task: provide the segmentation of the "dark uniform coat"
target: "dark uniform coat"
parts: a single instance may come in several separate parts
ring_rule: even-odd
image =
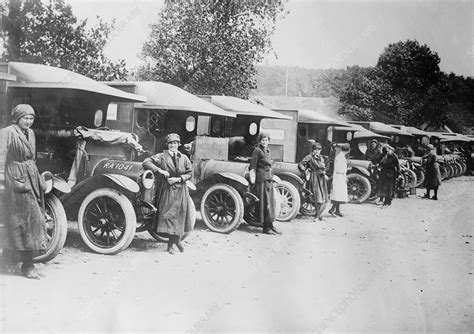
[[[275,202],[273,185],[272,158],[269,150],[260,145],[259,145],[253,150],[252,158],[250,163],[249,170],[255,169],[256,175],[254,194],[261,200],[257,205],[256,216],[258,217],[264,228],[271,228],[275,219]]]
[[[388,154],[383,154],[380,159],[379,166],[378,179],[376,185],[376,192],[379,197],[387,197],[392,198],[394,194],[396,179],[399,173],[400,169],[399,162],[397,157],[394,153],[390,155]]]
[[[317,203],[326,203],[328,200],[328,190],[326,178],[325,173],[325,163],[323,158],[321,155],[315,156],[312,154],[305,156],[298,166],[300,170],[304,171],[308,170],[310,173],[310,178],[308,182],[308,188],[312,193],[311,198],[312,202]]]
[[[157,192],[158,214],[155,219],[156,232],[165,234],[182,236],[186,232],[193,230],[194,223],[193,219],[194,215],[188,188],[185,182],[192,178],[192,166],[188,157],[178,152],[177,155],[177,165],[176,167],[172,156],[168,150],[164,151],[144,160],[143,165],[145,169],[151,170],[155,173],[157,178]],[[181,177],[181,182],[170,185],[162,175],[158,173],[160,170],[169,172],[171,177]]]
[[[5,154],[5,183],[7,203],[3,203],[7,213],[7,220],[6,225],[8,233],[8,243],[4,248],[4,253],[9,254],[17,261],[27,260],[45,253],[47,246],[47,238],[45,218],[42,208],[45,186],[43,178],[39,174],[35,161],[35,138],[34,133],[31,129],[27,129],[28,137],[16,123],[2,130],[2,150]]]
[[[429,189],[433,189],[441,185],[441,175],[439,165],[437,161],[437,156],[434,152],[430,152],[423,161],[426,171],[424,187]]]

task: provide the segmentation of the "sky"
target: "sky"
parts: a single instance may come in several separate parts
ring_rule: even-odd
[[[441,60],[440,67],[444,72],[474,77],[474,1],[468,0],[437,1],[405,0],[394,1],[326,0],[289,0],[287,7],[289,14],[278,22],[272,41],[274,51],[266,57],[264,64],[318,69],[331,68],[343,68],[354,65],[365,66],[374,66],[379,56],[390,43],[412,39],[429,46],[432,51],[437,52]],[[89,23],[93,24],[97,15],[108,21],[116,18],[116,28],[106,48],[106,54],[114,60],[124,58],[129,66],[133,67],[139,64],[138,54],[150,31],[150,25],[156,21],[158,11],[163,7],[163,1],[151,0],[65,0],[71,5],[76,16],[81,19],[87,18]]]

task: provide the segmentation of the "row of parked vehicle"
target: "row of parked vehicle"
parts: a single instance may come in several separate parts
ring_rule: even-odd
[[[0,128],[9,124],[9,112],[16,104],[27,103],[33,106],[38,116],[33,126],[37,137],[37,164],[49,185],[45,203],[50,239],[49,252],[36,261],[48,261],[56,256],[64,244],[67,232],[67,221],[77,221],[81,237],[92,251],[104,254],[116,254],[129,246],[136,233],[147,232],[159,241],[167,238],[152,231],[152,222],[156,211],[154,174],[142,168],[142,161],[150,155],[163,150],[167,133],[174,132],[181,136],[183,153],[188,155],[193,163],[192,204],[199,209],[203,220],[210,230],[229,234],[243,223],[259,226],[254,214],[258,198],[253,194],[248,179],[248,167],[250,158],[259,133],[265,131],[270,134],[279,211],[278,220],[290,221],[298,214],[314,214],[314,209],[310,203],[303,174],[296,165],[310,151],[311,141],[319,141],[324,147],[323,154],[330,156],[331,144],[338,142],[349,142],[352,148],[348,172],[348,190],[352,202],[361,203],[373,198],[375,193],[374,167],[371,162],[362,159],[367,141],[374,137],[402,150],[408,146],[415,151],[423,139],[405,129],[384,125],[384,130],[377,129],[378,123],[350,123],[333,119],[313,111],[272,109],[241,99],[225,96],[195,96],[177,87],[159,82],[113,82],[101,83],[62,69],[33,64],[10,62],[0,66],[0,85],[5,98],[0,108]],[[450,155],[441,155],[448,178],[466,172],[466,158],[456,150],[467,143],[458,136],[451,142],[449,135],[431,134],[427,139],[443,149],[450,150]],[[420,155],[409,154],[402,162],[403,177],[398,189],[405,191],[421,185],[423,172]],[[0,196],[3,175],[0,169]],[[330,158],[327,170],[332,170]]]

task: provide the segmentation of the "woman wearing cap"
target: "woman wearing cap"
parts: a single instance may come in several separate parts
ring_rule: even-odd
[[[379,160],[379,170],[378,175],[379,177],[376,184],[376,194],[380,197],[380,201],[383,201],[383,205],[387,206],[391,205],[395,189],[396,179],[400,171],[400,168],[398,158],[394,152],[394,150],[390,145],[385,145],[382,149],[382,154]]]
[[[34,258],[45,253],[47,246],[47,238],[45,216],[41,206],[44,198],[45,183],[38,171],[35,161],[36,142],[34,133],[30,128],[34,121],[35,113],[32,107],[27,104],[19,104],[12,110],[12,118],[13,124],[4,129],[4,139],[1,144],[5,146],[5,180],[6,198],[8,198],[7,213],[8,219],[6,225],[9,237],[8,242],[3,251],[3,259],[7,265],[16,262],[22,262],[21,271],[25,277],[38,279],[39,276],[33,263]]]
[[[275,218],[275,204],[273,184],[272,160],[269,148],[268,147],[270,139],[269,135],[261,132],[258,137],[258,146],[254,149],[249,167],[251,184],[255,184],[255,193],[259,200],[257,207],[256,213],[259,220],[263,225],[263,233],[268,234],[280,234],[282,233],[273,226]]]
[[[185,251],[180,239],[184,234],[192,230],[193,226],[194,209],[190,203],[189,192],[186,181],[192,178],[192,166],[188,157],[177,150],[180,144],[180,137],[177,133],[172,133],[167,135],[165,139],[168,149],[151,157],[144,160],[143,167],[152,171],[158,175],[157,180],[157,192],[158,214],[155,218],[155,228],[157,233],[165,234],[169,236],[167,251],[173,255],[173,245],[176,245],[180,252]]]
[[[328,200],[328,192],[325,171],[325,161],[321,154],[322,147],[320,143],[312,143],[312,152],[303,159],[298,165],[299,169],[304,172],[309,172],[308,190],[312,193],[310,197],[311,200],[314,204],[316,211],[314,221],[318,220],[323,220],[322,215],[325,204]]]
[[[347,156],[350,150],[349,144],[342,144],[340,145],[336,145],[335,149],[334,170],[333,172],[332,189],[330,197],[332,202],[332,206],[329,212],[333,217],[339,216],[340,217],[344,217],[340,211],[340,204],[348,202],[347,183],[347,175],[346,177],[347,169]]]
[[[428,145],[429,152],[423,159],[423,164],[426,169],[426,176],[425,180],[424,185],[426,189],[426,194],[422,197],[430,199],[430,193],[432,188],[434,193],[432,199],[437,200],[438,187],[441,185],[441,175],[438,162],[437,161],[437,157],[435,147],[431,144]]]

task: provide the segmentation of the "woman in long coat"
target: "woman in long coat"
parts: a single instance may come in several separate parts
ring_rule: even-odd
[[[423,159],[423,164],[426,170],[426,176],[425,180],[424,185],[426,189],[426,194],[422,197],[430,199],[430,193],[431,189],[433,189],[434,194],[431,199],[437,200],[438,187],[441,185],[441,175],[438,162],[437,161],[437,157],[436,153],[435,148],[432,144],[429,144],[428,147],[430,151]]]
[[[23,262],[21,269],[22,274],[29,278],[40,278],[33,263],[34,258],[45,253],[47,246],[47,235],[45,221],[45,215],[43,211],[45,183],[39,172],[35,163],[35,155],[36,145],[34,132],[30,128],[34,121],[35,113],[32,107],[26,104],[19,104],[12,111],[13,124],[4,129],[4,144],[6,149],[5,164],[5,182],[7,205],[7,215],[8,219],[6,225],[8,233],[8,244],[4,247],[3,254],[5,262]]]
[[[322,147],[320,143],[312,143],[312,152],[301,161],[298,166],[300,170],[304,172],[307,171],[309,172],[308,188],[311,192],[310,198],[314,205],[316,210],[315,215],[315,219],[323,220],[322,215],[325,204],[328,200],[328,191],[325,170],[325,162],[321,154]]]
[[[400,171],[399,161],[391,146],[385,145],[382,150],[382,154],[379,160],[379,166],[378,179],[376,185],[376,193],[380,198],[384,206],[390,206],[394,195],[396,179]]]
[[[143,167],[152,171],[157,175],[157,192],[158,214],[155,218],[155,222],[156,232],[168,235],[169,237],[167,250],[170,254],[174,254],[173,247],[174,243],[182,253],[185,249],[181,243],[181,239],[184,234],[192,230],[194,224],[193,220],[194,214],[186,181],[192,178],[192,166],[188,157],[177,150],[180,144],[180,138],[178,134],[173,133],[166,136],[165,140],[169,149],[144,160]]]
[[[272,160],[269,148],[268,147],[270,139],[269,135],[262,133],[260,133],[258,137],[258,146],[254,149],[249,167],[250,175],[250,182],[255,185],[254,191],[259,200],[257,207],[256,213],[259,220],[263,225],[263,233],[268,234],[281,234],[281,232],[275,228],[273,224],[275,219],[275,202],[273,184]]]
[[[346,157],[350,149],[349,143],[335,146],[335,152],[334,167],[332,184],[332,188],[330,197],[332,201],[332,206],[329,212],[333,217],[339,216],[344,217],[340,211],[340,204],[348,202],[347,181],[347,159]]]

